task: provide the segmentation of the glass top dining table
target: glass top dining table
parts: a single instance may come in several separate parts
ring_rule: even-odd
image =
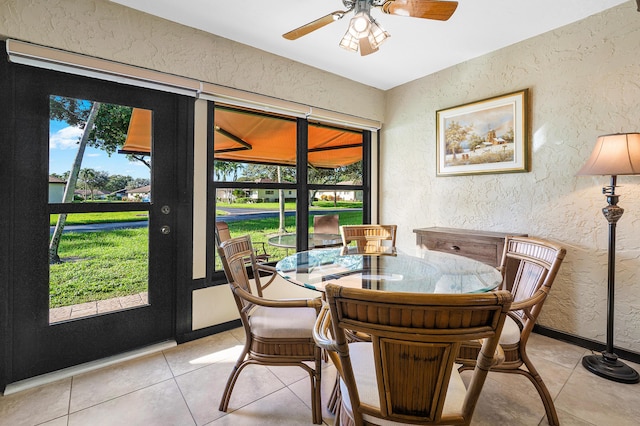
[[[325,284],[330,283],[352,287],[384,291],[426,293],[474,293],[490,291],[499,286],[502,280],[500,272],[492,266],[462,256],[427,250],[419,250],[413,255],[399,251],[395,251],[389,254],[367,254],[345,251],[341,248],[326,248],[299,252],[285,257],[276,264],[276,272],[285,279],[295,284],[318,291],[324,291]]]

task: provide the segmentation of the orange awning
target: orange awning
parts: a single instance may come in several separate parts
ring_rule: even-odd
[[[133,108],[126,139],[124,146],[120,152],[127,153],[139,153],[149,155],[151,144],[151,135],[152,111],[147,109]]]
[[[220,108],[216,108],[214,115],[214,156],[217,161],[227,161],[294,166],[296,162],[296,120],[271,116],[258,113]],[[317,168],[335,168],[355,163],[362,160],[362,136],[361,132],[314,124],[308,126],[308,156],[310,165]],[[120,152],[149,154],[151,143],[151,111],[134,108],[125,145]]]

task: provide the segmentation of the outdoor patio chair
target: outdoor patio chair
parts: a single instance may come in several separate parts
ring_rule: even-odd
[[[219,407],[219,411],[227,411],[234,386],[242,370],[250,364],[273,366],[299,366],[309,374],[311,385],[312,419],[314,424],[322,424],[322,418],[320,388],[321,380],[321,350],[315,343],[312,332],[318,312],[321,306],[321,299],[297,299],[275,300],[263,298],[252,294],[247,271],[247,258],[254,271],[255,280],[259,282],[259,275],[256,271],[257,265],[250,237],[247,235],[222,242],[218,250],[235,300],[246,337],[245,345],[228,379]],[[307,365],[309,361],[313,366]]]
[[[530,237],[509,237],[505,238],[505,246],[500,268],[503,276],[502,290],[510,291],[513,296],[513,303],[507,317],[502,335],[499,342],[505,353],[505,361],[499,365],[492,368],[491,371],[520,374],[526,377],[533,383],[543,402],[549,425],[558,425],[559,421],[552,398],[546,386],[527,353],[527,342],[566,253],[565,249],[553,243]],[[467,342],[462,346],[456,362],[461,363],[460,371],[473,369],[480,345],[474,342]]]
[[[219,246],[222,241],[225,241],[231,238],[229,228],[227,223],[222,221],[215,221],[216,231],[216,241]],[[257,261],[261,263],[268,262],[271,255],[266,252],[266,246],[264,242],[253,242]],[[260,248],[255,248],[257,244]]]
[[[269,275],[268,279],[259,281],[256,280],[257,292],[260,297],[263,297],[263,290],[267,288],[275,279],[277,277],[277,273],[274,267],[266,264],[270,256],[266,252],[264,243],[259,243],[262,247],[262,254],[260,254],[258,250],[254,248],[254,256],[257,263],[256,271],[259,273],[265,273]],[[219,248],[223,242],[231,239],[230,231],[226,222],[217,221],[215,231],[216,244]],[[246,263],[250,263],[249,258]]]
[[[339,215],[335,214],[330,215],[317,215],[313,216],[313,233],[334,234],[340,234],[339,225]]]
[[[499,360],[498,340],[513,296],[507,291],[467,294],[395,293],[344,287],[328,283],[325,290],[326,302],[316,322],[314,336],[318,344],[329,353],[340,377],[341,400],[337,416],[341,425],[460,424],[469,425],[489,369]],[[478,355],[472,378],[467,388],[454,364],[460,345],[470,339],[483,339],[482,350]],[[345,330],[354,330],[371,336],[371,342],[350,342]]]

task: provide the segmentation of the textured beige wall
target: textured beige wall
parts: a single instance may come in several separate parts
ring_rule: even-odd
[[[396,88],[387,93],[385,124],[382,135],[382,221],[402,224],[398,240],[401,247],[411,250],[415,241],[414,228],[436,226],[524,233],[559,241],[567,247],[568,254],[540,319],[542,325],[588,338],[606,341],[606,319],[607,223],[599,210],[607,204],[600,188],[609,182],[607,177],[575,177],[576,173],[587,159],[598,135],[626,131],[640,131],[640,14],[636,12],[632,1],[576,23]],[[436,110],[518,90],[530,87],[532,161],[530,173],[456,177],[436,177]],[[618,224],[615,323],[615,345],[640,352],[640,177],[619,177],[620,206],[627,210]]]
[[[105,0],[1,0],[0,5],[0,38],[12,38],[188,77],[203,81],[249,91],[366,118],[382,121],[384,93],[377,89],[253,48],[191,28],[148,15]]]

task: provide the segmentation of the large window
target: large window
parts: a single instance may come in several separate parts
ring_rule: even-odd
[[[308,121],[303,118],[289,117],[216,104],[213,113],[213,158],[214,162],[213,185],[215,189],[215,220],[225,222],[232,237],[250,234],[255,248],[268,255],[269,262],[274,262],[291,253],[313,247],[314,216],[337,215],[339,225],[368,222],[368,180],[367,168],[370,139],[369,132]],[[221,268],[218,260],[216,270]]]

